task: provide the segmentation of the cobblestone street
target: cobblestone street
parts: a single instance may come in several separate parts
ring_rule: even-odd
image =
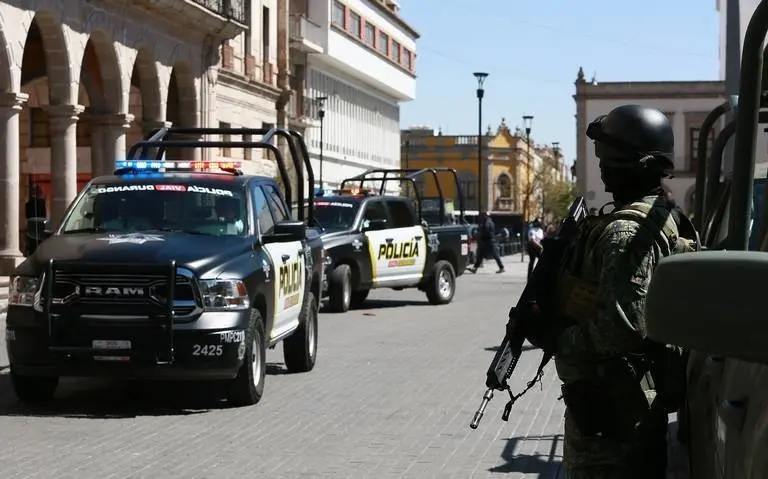
[[[555,401],[557,386],[549,369],[543,389],[535,388],[517,404],[508,424],[499,420],[505,397],[494,398],[478,431],[467,427],[484,391],[484,372],[502,335],[507,309],[522,288],[525,265],[510,260],[507,274],[495,275],[491,264],[477,274],[460,278],[455,303],[444,307],[430,307],[418,291],[376,291],[365,309],[340,315],[321,314],[319,362],[314,372],[303,375],[284,375],[279,347],[267,355],[271,362],[264,399],[256,407],[232,409],[203,396],[193,388],[178,389],[155,384],[144,386],[67,379],[54,405],[44,410],[21,408],[10,391],[4,350],[0,355],[0,453],[4,478],[127,477],[219,478],[245,474],[249,477],[375,477],[485,477],[490,476],[555,478],[560,468],[562,403]],[[541,354],[536,350],[524,354],[517,377],[517,387],[530,378]]]

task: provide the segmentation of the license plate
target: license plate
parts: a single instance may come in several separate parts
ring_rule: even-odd
[[[92,340],[92,349],[113,350],[131,350],[131,341],[125,340]]]

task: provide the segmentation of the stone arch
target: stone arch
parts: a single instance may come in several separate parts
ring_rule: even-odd
[[[6,25],[6,20],[0,10],[0,91],[18,91],[19,85],[13,77],[13,57],[10,45],[7,40],[3,26]]]
[[[166,107],[166,118],[176,126],[194,127],[198,127],[197,103],[197,99],[194,76],[188,64],[184,62],[178,62],[173,66],[168,87],[168,97]]]
[[[53,105],[66,105],[75,103],[74,74],[70,66],[71,60],[62,26],[53,12],[45,11],[40,11],[35,13],[29,28],[24,48],[24,59],[27,59],[27,51],[29,46],[30,34],[38,34],[33,30],[37,27],[40,37],[45,62],[45,74],[48,78],[49,90],[49,97],[48,104]],[[24,83],[25,66],[22,60],[22,83]]]
[[[495,183],[495,187],[496,197],[501,198],[511,198],[513,195],[513,180],[510,174],[506,172],[501,172],[497,177]]]
[[[138,90],[138,100],[140,100],[140,110],[132,113],[139,119],[143,121],[158,121],[165,117],[163,109],[164,102],[162,98],[160,85],[159,74],[155,61],[150,51],[144,48],[140,48],[135,59],[131,75],[131,90]]]
[[[100,96],[99,100],[100,106],[112,113],[122,113],[124,104],[121,69],[113,43],[103,31],[95,29],[91,34],[86,44],[82,62],[81,79],[86,72],[99,89]],[[92,106],[95,102],[95,98],[91,98]],[[97,93],[89,91],[89,95]]]

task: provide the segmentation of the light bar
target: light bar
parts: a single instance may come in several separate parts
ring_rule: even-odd
[[[178,171],[193,171],[197,172],[206,171],[231,170],[240,169],[242,162],[224,161],[161,161],[125,160],[116,162],[116,169],[147,170]]]
[[[374,190],[367,188],[343,188],[345,189],[335,190],[335,193],[340,196],[374,196],[377,194]]]

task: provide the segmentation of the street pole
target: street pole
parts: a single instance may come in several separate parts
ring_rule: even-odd
[[[319,146],[320,150],[319,155],[319,181],[320,189],[324,191],[323,172],[323,168],[324,154],[323,150],[324,144],[324,125],[325,109],[324,111],[325,101],[329,98],[326,96],[322,96],[315,99],[319,107],[318,114],[320,122],[320,133]]]
[[[532,163],[530,147],[530,136],[532,129],[532,122],[534,117],[531,115],[523,115],[523,121],[525,130],[527,147],[526,161],[527,165],[526,171],[527,171],[526,193],[523,216],[523,235],[521,247],[521,262],[524,262],[525,256],[525,246],[527,242],[529,223],[530,195],[531,197],[531,177]]]
[[[561,170],[559,161],[560,155],[560,142],[552,142],[554,161],[554,166],[553,170],[557,171],[557,181],[561,180],[560,179],[560,172]],[[547,217],[545,198],[545,188],[542,188],[542,214],[546,219]],[[548,181],[551,181],[552,177],[548,177]]]
[[[409,169],[409,154],[410,140],[406,140],[405,143],[405,164],[404,166],[406,170]]]
[[[477,80],[478,84],[476,93],[478,101],[478,125],[477,148],[477,166],[478,172],[477,195],[478,198],[477,203],[478,212],[483,212],[483,189],[482,170],[483,166],[482,155],[482,101],[484,97],[484,90],[483,86],[485,81],[489,74],[482,72],[475,72],[474,75]]]

